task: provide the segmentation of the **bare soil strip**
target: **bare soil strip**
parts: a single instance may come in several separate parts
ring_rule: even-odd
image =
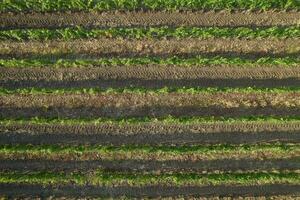
[[[220,67],[166,67],[160,66],[146,67],[138,66],[132,67],[111,67],[89,68],[79,69],[81,68],[23,68],[19,69],[13,68],[0,68],[0,86],[14,89],[17,88],[36,87],[53,88],[66,88],[75,87],[73,88],[92,87],[108,88],[115,87],[143,87],[148,88],[175,87],[183,87],[181,86],[191,87],[267,87],[271,88],[278,87],[289,87],[293,86],[298,87],[300,84],[300,68],[271,67],[243,68],[228,67],[224,68]]]
[[[300,200],[300,197],[295,195],[285,195],[267,196],[255,196],[248,194],[250,195],[244,196],[233,196],[235,197],[229,196],[225,196],[219,197],[221,196],[209,197],[202,197],[198,199],[205,200]],[[174,199],[174,197],[166,197],[162,198],[159,199],[163,200],[169,200]],[[189,196],[190,197],[186,197],[183,199],[190,200],[195,200],[195,197]],[[175,199],[181,199],[183,197],[179,196],[178,198],[175,197]],[[58,198],[53,198],[56,199]]]
[[[67,94],[69,93],[61,94],[22,94],[0,95],[0,106],[3,108],[12,108],[14,107],[18,109],[22,108],[43,107],[63,107],[68,108],[91,107],[130,107],[135,108],[147,106],[197,106],[201,107],[212,106],[217,106],[225,108],[235,108],[242,107],[246,108],[253,107],[265,107],[269,106],[278,107],[287,107],[291,108],[300,107],[300,93],[294,92],[285,92],[281,93],[267,92],[268,93],[252,92],[247,93],[239,92],[221,92],[211,93],[201,92],[196,94],[194,93],[146,93],[142,94],[138,93],[114,93],[92,94]]]
[[[158,122],[154,123],[149,123],[127,124],[104,123],[96,125],[92,124],[87,124],[85,125],[81,124],[71,125],[55,123],[49,124],[34,124],[26,123],[22,124],[12,123],[8,125],[0,125],[0,134],[9,133],[22,133],[35,135],[42,133],[51,135],[54,134],[87,135],[91,134],[100,135],[104,133],[114,135],[114,134],[127,135],[131,135],[146,134],[151,135],[155,134],[170,135],[184,133],[197,135],[197,134],[205,136],[214,133],[218,133],[221,135],[225,133],[235,135],[236,133],[240,133],[245,136],[249,133],[255,133],[262,134],[264,133],[269,134],[282,132],[282,134],[290,135],[288,133],[295,134],[300,133],[300,122],[223,122],[217,122],[189,124],[162,123]]]
[[[193,94],[128,94],[79,95],[18,95],[0,96],[1,105],[0,112],[0,118],[16,118],[20,117],[24,118],[33,117],[54,118],[58,117],[69,118],[85,118],[108,117],[141,117],[145,116],[158,117],[166,116],[170,115],[175,116],[224,116],[229,117],[262,115],[285,116],[300,116],[300,94],[296,93],[264,93],[247,93],[224,93],[210,94],[206,93],[197,95]],[[214,99],[220,99],[217,103]]]
[[[117,134],[119,133],[111,134],[106,133],[98,134],[87,133],[85,134],[64,134],[63,132],[51,134],[41,133],[32,134],[30,132],[22,133],[0,133],[0,145],[11,144],[21,144],[44,145],[60,144],[65,145],[105,145],[157,145],[186,145],[209,144],[247,144],[270,143],[275,143],[279,142],[284,143],[300,143],[300,133],[278,132],[248,133],[232,132],[228,133],[228,132],[202,134],[188,133],[159,134],[143,133],[125,135],[127,134]]]
[[[296,67],[295,68],[270,66],[259,66],[254,68],[250,67],[227,67],[217,66],[195,67],[167,66],[112,66],[108,67],[95,67],[73,68],[50,68],[46,67],[36,68],[37,67],[29,68],[0,68],[0,80],[3,81],[37,80],[70,81],[99,80],[107,81],[112,80],[140,79],[141,80],[175,80],[202,79],[240,79],[244,78],[259,79],[272,79],[300,78],[300,68]]]
[[[249,78],[239,79],[213,79],[207,78],[183,80],[143,80],[139,79],[109,80],[94,80],[72,81],[36,81],[32,80],[26,81],[0,81],[0,85],[8,89],[29,88],[33,87],[42,88],[56,89],[73,88],[96,88],[104,89],[113,88],[136,87],[142,87],[152,89],[158,89],[164,87],[230,87],[234,88],[247,87],[268,88],[289,87],[299,87],[300,83],[300,78],[274,79],[253,79]]]
[[[85,172],[100,169],[116,171],[165,171],[163,172],[172,171],[184,171],[213,172],[217,170],[227,172],[241,171],[274,170],[298,170],[300,167],[300,157],[291,159],[265,160],[243,159],[238,160],[232,159],[202,161],[180,161],[176,160],[160,161],[153,160],[149,161],[145,160],[99,160],[77,161],[62,161],[40,160],[0,160],[0,170],[3,171],[11,170],[18,171],[69,171],[83,171]]]
[[[119,66],[113,66],[109,67],[101,67],[93,68],[95,67],[79,68],[29,68],[0,68],[0,80],[4,81],[13,80],[15,81],[20,80],[59,80],[63,81],[97,80],[114,80],[137,79],[152,80],[156,79],[160,80],[165,79],[169,80],[174,79],[195,79],[199,78],[222,79],[229,79],[250,78],[248,77],[259,79],[275,78],[279,79],[290,78],[300,78],[300,68],[278,67],[257,67],[253,68],[249,67],[225,67],[219,66],[197,67],[164,66]]]
[[[112,187],[86,186],[63,185],[57,186],[31,185],[27,184],[0,184],[0,194],[12,197],[30,196],[34,197],[38,196],[43,197],[48,197],[52,196],[59,197],[77,197],[75,198],[84,197],[120,197],[124,196],[141,198],[142,197],[175,197],[179,196],[208,197],[217,195],[222,196],[229,195],[234,197],[237,196],[249,196],[249,194],[256,196],[263,195],[267,196],[280,195],[299,195],[299,185],[281,185],[277,184],[256,186],[223,186],[225,185],[217,186],[186,186],[182,187],[166,186],[150,186],[140,187],[120,186]]]
[[[53,28],[68,27],[81,26],[93,28],[97,27],[101,28],[108,27],[122,27],[145,26],[208,26],[230,27],[245,26],[251,27],[260,26],[281,26],[300,25],[300,13],[296,11],[282,12],[271,11],[259,12],[239,11],[233,12],[225,11],[215,12],[211,11],[207,12],[200,11],[190,12],[150,12],[104,12],[100,13],[94,12],[78,12],[72,13],[68,12],[64,13],[21,13],[17,14],[11,13],[0,13],[0,28],[3,29],[26,28]]]
[[[214,54],[227,53],[240,55],[245,54],[254,54],[264,56],[269,55],[300,54],[300,39],[296,38],[277,39],[273,38],[257,39],[245,40],[247,39],[227,38],[209,38],[205,39],[195,38],[175,39],[177,38],[165,39],[150,39],[134,40],[118,38],[101,38],[97,39],[79,39],[68,41],[60,41],[56,40],[43,42],[37,41],[14,42],[10,41],[0,41],[0,55],[6,57],[4,56],[20,57],[33,55],[40,56],[55,54],[68,54],[66,53],[78,54],[82,56],[163,56],[189,54],[203,54],[207,53]]]
[[[40,107],[18,108],[12,107],[0,108],[0,118],[31,118],[35,117],[48,118],[66,118],[70,119],[87,118],[92,118],[107,117],[111,118],[116,117],[166,117],[170,115],[176,117],[194,117],[199,116],[203,117],[212,116],[235,117],[244,116],[269,116],[267,115],[285,117],[296,116],[294,117],[300,116],[300,108],[278,107],[269,106],[261,107],[244,107],[226,108],[219,106],[208,106],[204,107],[200,106],[162,106],[158,105],[146,106],[130,106],[126,107],[118,106],[89,107],[65,108],[67,107],[48,107],[45,104],[45,107]]]

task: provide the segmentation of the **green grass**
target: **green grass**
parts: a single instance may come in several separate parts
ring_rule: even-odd
[[[251,87],[241,88],[219,87],[165,87],[157,89],[152,89],[140,87],[111,88],[106,89],[96,88],[67,88],[63,89],[43,88],[34,88],[36,87],[29,88],[25,88],[9,89],[0,87],[0,95],[23,94],[32,94],[30,95],[41,94],[45,95],[48,94],[61,94],[59,95],[68,94],[89,94],[93,95],[98,94],[120,94],[124,93],[143,94],[158,94],[181,93],[195,94],[204,93],[254,93],[256,94],[261,93],[283,93],[300,92],[300,87],[289,87],[267,88],[259,88]]]
[[[283,144],[277,143],[279,144],[265,145],[267,144],[257,145],[215,145],[205,146],[201,145],[187,146],[160,146],[136,145],[110,146],[91,145],[91,146],[82,145],[74,146],[46,145],[40,145],[36,146],[30,145],[0,145],[0,157],[2,157],[13,159],[18,158],[18,154],[22,157],[28,156],[35,159],[49,159],[58,158],[62,159],[65,158],[75,157],[79,160],[94,159],[93,155],[98,155],[97,158],[113,160],[126,159],[161,160],[161,161],[168,160],[188,160],[188,158],[200,158],[209,160],[213,159],[244,158],[250,158],[250,156],[259,157],[259,155],[263,155],[268,154],[269,159],[276,158],[283,158],[292,157],[300,153],[300,145]]]
[[[223,152],[233,152],[237,151],[242,152],[260,151],[267,150],[265,151],[284,152],[289,152],[298,149],[300,152],[300,145],[279,144],[275,144],[269,145],[270,144],[248,145],[239,145],[241,146],[233,145],[227,145],[222,144],[218,145],[214,145],[206,146],[202,145],[184,146],[162,146],[134,145],[112,146],[92,145],[88,146],[84,145],[72,146],[50,145],[0,145],[0,153],[20,153],[24,152],[31,153],[77,153],[79,154],[87,152],[92,152],[105,153],[109,152],[113,153],[118,152],[124,152],[128,153],[132,152],[155,153],[163,152],[168,153],[193,153],[191,152],[198,153]]]
[[[209,27],[205,28],[195,27],[189,28],[183,27],[177,28],[163,27],[155,28],[157,27],[143,28],[120,28],[98,29],[87,29],[79,27],[75,28],[53,29],[54,30],[46,29],[28,29],[6,30],[0,31],[0,40],[13,40],[17,41],[32,40],[47,40],[60,39],[65,40],[95,38],[106,37],[113,38],[117,37],[138,39],[147,38],[167,38],[171,37],[182,38],[191,38],[195,37],[200,38],[223,37],[230,38],[255,38],[276,37],[280,38],[293,37],[300,37],[300,27],[291,26],[293,27],[282,27],[260,28],[248,28],[244,27],[234,28],[225,28]]]
[[[253,59],[234,57],[220,57],[222,56],[208,57],[198,56],[187,58],[183,58],[176,56],[166,58],[154,57],[140,57],[126,58],[116,57],[110,58],[88,59],[67,59],[45,58],[11,59],[0,59],[0,67],[80,67],[103,66],[131,66],[133,67],[137,65],[159,65],[164,66],[168,65],[189,66],[197,66],[218,65],[222,64],[236,66],[248,66],[246,67],[266,65],[271,67],[272,66],[283,66],[290,67],[299,66],[300,62],[300,57],[285,57],[281,58],[263,57],[257,59]]]
[[[50,184],[70,184],[74,183],[77,185],[87,185],[85,184],[104,186],[131,185],[129,186],[163,185],[177,186],[194,185],[221,185],[225,184],[228,185],[233,184],[246,185],[250,185],[273,184],[277,183],[286,184],[300,184],[299,174],[291,172],[287,173],[269,172],[271,173],[234,173],[212,174],[204,174],[204,175],[193,173],[165,173],[159,175],[155,174],[124,173],[97,171],[93,173],[85,173],[87,174],[76,172],[71,173],[55,172],[33,172],[29,173],[13,172],[0,172],[0,183],[18,183],[41,184],[45,185]]]
[[[73,125],[79,125],[92,124],[96,125],[104,123],[114,123],[122,125],[123,124],[128,124],[151,123],[182,124],[210,123],[218,123],[220,122],[233,123],[260,122],[283,123],[290,122],[299,122],[300,116],[296,117],[292,116],[288,117],[262,116],[241,116],[236,118],[224,117],[213,117],[215,116],[207,117],[180,117],[166,116],[168,117],[156,118],[143,117],[139,118],[84,118],[78,119],[56,118],[41,118],[37,117],[25,119],[23,118],[0,118],[0,125],[28,124],[32,124],[45,125],[50,124]]]
[[[124,10],[134,10],[142,8],[152,10],[166,10],[189,9],[256,9],[260,9],[265,10],[277,8],[278,9],[298,9],[300,5],[299,1],[295,0],[257,0],[253,1],[243,0],[208,0],[210,1],[204,0],[104,0],[63,0],[65,1],[57,0],[3,0],[0,5],[0,11],[4,12],[9,11],[43,11],[41,12],[49,11],[72,10],[101,10],[99,11],[119,9]]]

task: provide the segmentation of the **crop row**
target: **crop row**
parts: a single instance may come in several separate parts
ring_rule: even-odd
[[[29,0],[25,1],[13,0],[5,1],[0,4],[0,12],[11,11],[43,11],[76,10],[101,10],[99,11],[108,10],[120,9],[133,10],[138,9],[161,10],[191,9],[261,9],[266,10],[274,8],[283,9],[296,9],[300,7],[299,2],[295,0],[259,0],[255,1],[239,0],[232,0],[228,1],[220,0],[212,0],[208,1],[202,0],[179,0],[175,1],[171,0],[163,0],[165,1],[157,0],[108,0],[104,1],[94,0],[67,0],[63,1],[57,0]]]
[[[53,57],[51,58],[43,57],[45,58],[40,58],[14,59],[0,59],[0,67],[45,67],[49,66],[54,67],[77,67],[100,66],[125,66],[144,65],[173,65],[187,66],[191,66],[220,65],[233,65],[242,66],[253,67],[261,65],[268,65],[272,66],[277,65],[284,66],[288,67],[299,66],[300,62],[300,58],[296,57],[262,57],[254,59],[239,57],[227,57],[217,56],[211,57],[199,56],[184,58],[177,56],[174,56],[165,58],[157,57],[136,57],[128,58],[116,57],[110,58],[88,59],[61,59]]]
[[[67,88],[63,89],[41,88],[34,88],[36,87],[29,88],[25,88],[9,89],[0,87],[0,95],[21,94],[45,94],[43,95],[50,94],[119,94],[123,93],[144,94],[160,94],[179,93],[196,94],[203,93],[207,93],[211,94],[216,93],[252,93],[256,94],[263,93],[281,93],[300,92],[300,87],[289,87],[267,88],[261,88],[251,87],[241,88],[219,87],[166,87],[155,89],[139,87],[112,88],[105,89],[97,88]]]
[[[205,145],[179,146],[160,146],[138,145],[130,145],[114,146],[92,145],[88,146],[84,145],[72,146],[50,145],[34,145],[36,146],[28,145],[0,145],[0,153],[14,153],[18,152],[37,153],[81,153],[92,152],[105,153],[112,152],[110,153],[121,152],[128,153],[132,152],[151,153],[172,153],[176,154],[193,152],[194,153],[210,153],[225,152],[232,153],[236,151],[240,152],[261,151],[271,151],[279,153],[293,151],[299,149],[300,145],[286,144],[278,144],[280,143],[270,145],[266,144],[254,145],[226,145],[222,144],[205,146]]]
[[[114,172],[96,171],[94,172],[85,174],[76,172],[72,173],[34,172],[29,173],[11,172],[0,172],[0,183],[19,183],[42,184],[46,185],[51,184],[66,184],[74,183],[78,185],[87,185],[85,184],[94,185],[110,186],[125,185],[136,186],[155,185],[172,185],[176,186],[193,185],[220,185],[227,184],[225,185],[235,184],[250,185],[273,184],[271,183],[299,184],[300,182],[298,173],[291,172],[285,173],[272,172],[270,173],[232,173],[210,174],[182,173],[147,174]]]
[[[300,153],[300,145],[284,144],[279,143],[270,145],[263,144],[259,145],[213,145],[207,146],[203,145],[183,146],[160,146],[136,145],[108,146],[94,145],[88,146],[84,145],[72,146],[50,145],[38,145],[34,146],[30,145],[0,145],[0,158],[11,159],[25,158],[38,159],[49,159],[70,160],[68,159],[85,160],[103,159],[107,160],[130,159],[153,160],[165,161],[168,160],[199,160],[232,159],[242,159],[261,158],[267,155],[269,159],[284,158],[288,158],[293,157]]]
[[[22,119],[23,118],[4,118],[0,119],[0,125],[23,124],[41,124],[39,125],[48,124],[65,124],[74,125],[93,124],[95,125],[103,123],[110,123],[127,124],[150,123],[155,123],[155,122],[176,124],[178,123],[183,124],[206,123],[210,123],[225,122],[229,123],[242,122],[275,122],[273,123],[280,122],[299,122],[300,116],[298,117],[293,116],[287,117],[263,116],[243,116],[235,118],[229,117],[217,117],[213,116],[205,117],[180,117],[166,116],[168,117],[156,118],[145,117],[127,118],[85,118],[79,119],[57,118],[40,118],[38,117]]]
[[[79,27],[75,28],[53,29],[26,29],[8,30],[0,31],[0,40],[14,40],[18,41],[31,40],[44,40],[61,39],[65,40],[85,38],[118,37],[138,39],[145,38],[164,38],[168,37],[185,38],[197,37],[199,38],[222,37],[255,38],[276,37],[280,38],[291,37],[300,37],[300,31],[299,27],[291,26],[293,27],[282,27],[260,28],[252,28],[242,27],[236,28],[200,27],[195,27],[191,28],[183,27],[178,28],[162,27],[138,28],[120,28],[98,29],[88,29]]]

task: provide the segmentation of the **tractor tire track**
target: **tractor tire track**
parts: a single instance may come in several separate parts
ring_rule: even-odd
[[[233,197],[240,196],[249,196],[249,194],[256,196],[262,195],[266,196],[283,195],[300,195],[299,191],[300,185],[285,185],[275,184],[255,186],[226,186],[222,185],[218,186],[186,186],[182,187],[170,186],[148,186],[140,187],[120,186],[112,187],[90,186],[60,185],[56,186],[32,184],[33,185],[25,184],[8,184],[2,183],[0,186],[0,193],[10,197],[20,197],[25,196],[34,197],[38,196],[43,197],[48,197],[52,196],[59,197],[73,197],[77,198],[82,197],[113,197],[113,198],[125,196],[130,197],[135,197],[139,198],[144,197],[152,198],[165,197],[206,197],[214,196],[217,194],[220,196],[229,196]]]
[[[206,134],[184,133],[162,134],[141,133],[137,134],[106,134],[108,133],[94,134],[89,133],[83,134],[73,134],[55,133],[51,134],[39,133],[31,134],[25,131],[22,133],[0,133],[0,144],[3,145],[12,144],[10,145],[19,144],[44,145],[60,144],[65,145],[117,145],[186,145],[209,144],[248,144],[271,143],[275,143],[279,142],[284,143],[300,143],[300,133],[278,132],[248,133],[232,132],[210,133]]]
[[[228,133],[228,134],[233,133],[233,135],[236,133],[246,134],[251,133],[264,134],[262,133],[270,134],[273,132],[277,133],[282,132],[286,134],[293,133],[300,133],[300,123],[291,121],[265,122],[262,121],[258,122],[249,122],[245,121],[237,122],[200,122],[188,124],[174,123],[164,123],[159,121],[157,122],[146,122],[138,124],[130,124],[106,123],[104,122],[96,125],[92,123],[90,124],[80,124],[72,125],[56,123],[41,124],[23,123],[25,124],[12,123],[5,125],[0,124],[0,133],[14,133],[37,134],[42,133],[51,135],[52,134],[72,134],[76,135],[101,134],[105,133],[114,135],[115,134],[127,135],[144,134],[163,134],[163,135],[184,133],[189,134],[205,134],[217,133],[221,134]]]
[[[128,92],[120,93],[78,94],[72,92],[61,94],[54,94],[50,93],[42,94],[17,94],[0,95],[1,108],[17,108],[48,107],[63,107],[67,108],[90,107],[134,107],[153,106],[157,105],[162,106],[174,106],[178,105],[183,106],[197,106],[201,107],[210,106],[218,106],[222,108],[254,107],[266,107],[266,106],[295,108],[300,106],[300,93],[289,91],[280,93],[268,92],[263,93],[254,91],[250,92],[224,92],[220,91],[211,93],[207,92],[192,93],[184,92],[156,93],[147,92],[143,93],[132,93]],[[220,99],[220,101],[215,101],[216,99]]]
[[[144,67],[138,66],[136,67],[114,67],[86,68],[82,69],[78,68],[57,68],[53,69],[49,68],[0,68],[0,83],[1,87],[12,88],[41,87],[47,88],[94,87],[106,88],[115,87],[143,87],[148,88],[175,87],[180,87],[184,86],[189,87],[271,87],[269,88],[279,87],[300,86],[300,69],[295,68],[275,67],[241,68],[230,67],[226,68],[216,67]]]
[[[296,158],[288,159],[277,159],[271,160],[267,159],[263,160],[247,159],[241,159],[237,160],[233,159],[216,160],[198,161],[183,161],[173,160],[161,161],[153,160],[149,161],[143,160],[99,160],[77,161],[62,161],[40,160],[0,160],[0,171],[24,171],[28,172],[37,171],[79,171],[90,172],[101,169],[101,170],[124,171],[132,171],[136,172],[138,171],[147,172],[152,171],[175,172],[209,172],[220,171],[224,172],[247,171],[258,171],[287,170],[291,171],[300,169],[300,157]]]
[[[69,81],[49,81],[45,80],[37,81],[33,80],[17,81],[0,81],[0,85],[8,89],[13,89],[30,88],[34,87],[39,88],[58,89],[71,88],[96,88],[103,89],[116,88],[137,87],[141,87],[147,89],[159,89],[165,87],[218,87],[222,88],[227,87],[237,88],[246,87],[269,88],[288,87],[299,87],[300,83],[300,78],[269,79],[256,79],[248,77],[250,78],[232,79],[228,78],[224,79],[201,78],[197,79],[165,80],[152,80],[134,79],[136,78],[129,79],[103,80],[91,80]]]
[[[257,56],[266,56],[292,54],[298,55],[300,52],[300,39],[296,38],[274,39],[276,38],[253,39],[249,40],[245,39],[229,38],[208,38],[206,39],[194,38],[176,39],[178,38],[162,39],[146,39],[136,40],[117,38],[101,38],[97,39],[79,39],[67,41],[61,41],[57,40],[40,42],[41,41],[27,41],[23,42],[5,41],[0,41],[0,55],[3,57],[20,57],[53,55],[66,54],[77,54],[81,56],[154,56],[186,55],[191,54],[213,54],[217,55],[221,53],[227,53],[239,55],[248,54],[253,54]]]
[[[89,80],[124,80],[129,79],[160,80],[178,80],[202,78],[221,79],[239,79],[243,78],[262,79],[269,79],[300,78],[300,68],[296,67],[264,67],[262,66],[253,68],[251,67],[223,67],[219,66],[199,67],[162,66],[112,66],[110,67],[100,67],[70,68],[50,68],[46,67],[36,68],[35,67],[29,68],[5,68],[7,67],[0,68],[0,80],[3,81],[40,80],[72,81]]]
[[[87,118],[97,118],[104,117],[113,118],[136,117],[154,117],[156,118],[172,116],[177,117],[195,117],[199,116],[204,117],[212,116],[221,117],[229,117],[252,116],[268,116],[268,115],[280,117],[295,117],[300,116],[300,108],[278,107],[269,106],[261,107],[246,107],[226,108],[219,106],[209,106],[205,107],[199,106],[168,106],[153,105],[149,106],[130,106],[126,107],[118,106],[89,107],[65,108],[67,107],[40,107],[18,108],[12,107],[0,108],[0,118],[22,118],[24,119],[37,117],[42,118],[66,118],[70,119]]]
[[[296,11],[282,12],[269,11],[261,12],[239,11],[232,12],[228,11],[224,11],[216,12],[212,11],[176,12],[140,12],[120,12],[116,11],[114,12],[73,12],[33,13],[0,13],[0,28],[3,29],[30,28],[56,28],[82,26],[90,28],[123,27],[150,26],[169,26],[173,27],[188,26],[208,27],[212,26],[227,27],[236,27],[243,26],[251,27],[282,26],[300,25],[300,14]]]

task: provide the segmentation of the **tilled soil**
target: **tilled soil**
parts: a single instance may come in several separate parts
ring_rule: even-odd
[[[237,79],[224,78],[216,79],[207,78],[193,79],[185,79],[173,80],[175,79],[167,80],[147,80],[132,78],[133,79],[127,79],[105,80],[91,80],[69,81],[52,81],[42,80],[34,81],[36,80],[14,81],[0,81],[0,85],[8,89],[17,89],[34,87],[41,88],[57,89],[72,88],[97,88],[104,89],[115,88],[138,87],[142,87],[146,89],[158,89],[164,87],[221,87],[219,88],[228,87],[236,88],[247,87],[267,88],[290,87],[299,87],[300,83],[300,78],[266,79],[245,78]]]
[[[159,81],[169,80],[208,79],[265,79],[271,79],[300,78],[300,69],[297,67],[274,66],[244,67],[226,67],[212,66],[200,67],[160,66],[153,66],[149,67],[145,66],[112,66],[108,67],[96,67],[74,68],[48,68],[50,67],[32,68],[28,67],[24,68],[0,68],[0,80],[5,81],[46,80],[50,81],[54,80],[59,81],[71,81],[94,80],[126,80],[130,79],[153,80],[161,80]]]
[[[245,171],[270,170],[268,171],[277,170],[298,170],[300,166],[299,158],[294,158],[290,159],[265,160],[243,159],[236,160],[234,159],[203,161],[181,161],[175,160],[161,161],[133,160],[112,160],[114,161],[107,160],[73,161],[62,161],[40,160],[2,160],[0,163],[0,171],[5,171],[9,170],[18,171],[59,171],[82,171],[87,172],[99,169],[117,171],[144,171],[148,172],[153,171],[164,171],[162,172],[175,171],[190,172],[194,171],[201,172],[209,172],[220,171],[224,172]]]
[[[114,88],[135,87],[152,88],[173,87],[257,87],[267,88],[289,87],[285,93],[274,90],[260,92],[172,93],[119,93],[81,94],[70,93],[58,94],[0,94],[0,143],[1,147],[0,162],[0,173],[13,173],[11,179],[4,176],[0,184],[0,194],[9,198],[26,196],[46,198],[51,196],[71,198],[106,197],[116,198],[126,196],[132,198],[191,197],[236,196],[272,196],[281,195],[300,196],[299,185],[287,184],[284,178],[272,179],[272,172],[289,173],[300,173],[299,149],[293,149],[286,153],[283,145],[300,144],[300,93],[292,87],[300,87],[300,67],[293,60],[293,66],[280,63],[299,58],[300,51],[300,39],[296,37],[279,38],[271,37],[250,39],[232,38],[163,38],[137,39],[104,37],[99,39],[54,40],[0,41],[0,58],[9,59],[23,59],[44,59],[46,65],[37,67],[14,66],[10,67],[0,66],[0,87],[7,89],[18,89],[30,87],[59,89],[80,88]],[[0,13],[0,29],[54,28],[82,26],[88,28],[136,27],[157,27],[161,26],[178,27],[286,27],[300,25],[300,11],[211,11],[145,12],[139,11],[77,12],[27,13]],[[147,181],[140,187],[121,182],[107,186],[70,183],[54,185],[45,172],[82,172],[92,176],[95,170],[135,173],[162,172],[233,173],[245,173],[245,183],[237,184],[215,185],[207,183],[177,187],[169,183],[155,183]],[[203,145],[207,147],[221,145],[249,145],[266,144],[275,145],[273,149],[264,151],[259,149],[232,152],[227,155],[225,150],[201,152],[189,152],[172,156],[172,152],[149,152],[138,154],[116,149],[116,154],[92,152],[55,152],[55,146],[96,145],[118,146],[129,145],[158,146]],[[180,59],[203,56],[223,62],[221,57],[237,58],[237,64],[191,65],[177,65],[175,56],[171,64],[130,65],[124,61],[121,67],[113,59],[111,63],[101,64],[101,58],[114,58],[155,57],[159,59],[170,58],[175,55]],[[84,67],[77,64],[68,68],[62,65],[61,59],[73,60],[78,59],[93,59],[96,63]],[[17,144],[24,145],[25,151],[29,145],[45,145],[54,151],[48,151],[42,147],[38,153],[22,151],[13,152]],[[247,179],[247,172],[265,172],[269,181],[249,183]],[[42,185],[36,184],[30,177],[20,183],[13,172],[21,172],[25,174],[43,172],[35,175]],[[275,65],[259,64],[262,57],[270,57]],[[196,121],[197,117],[210,117],[205,121]],[[262,117],[266,118],[251,121],[252,117]],[[223,122],[223,117],[234,117]],[[11,151],[6,150],[7,145],[11,145]],[[246,65],[240,58],[247,58]],[[297,179],[292,179],[292,183],[298,183]],[[252,60],[255,64],[249,64]]]
[[[196,134],[225,133],[232,132],[233,134],[240,133],[243,135],[250,133],[265,133],[269,134],[273,132],[296,133],[300,131],[300,122],[265,122],[215,122],[208,123],[202,122],[187,124],[166,123],[154,122],[148,122],[133,124],[104,123],[95,125],[93,124],[88,124],[84,125],[80,124],[71,125],[55,123],[49,124],[32,124],[28,123],[20,124],[16,124],[12,123],[8,125],[0,125],[0,133],[14,133],[37,134],[41,133],[50,134],[77,134],[81,135],[95,134],[117,134],[132,135],[145,133],[146,134],[166,134],[168,135],[184,133]]]
[[[161,197],[175,197],[179,196],[208,197],[217,195],[224,196],[229,195],[234,197],[239,196],[249,196],[249,194],[256,196],[263,195],[266,197],[277,195],[299,195],[299,185],[287,185],[277,184],[258,186],[259,185],[243,186],[226,186],[222,185],[218,186],[186,186],[182,187],[166,186],[149,186],[141,187],[119,186],[112,187],[86,186],[62,185],[55,186],[51,185],[25,184],[0,184],[0,193],[9,196],[36,196],[47,197],[51,196],[62,197],[97,197],[101,196],[108,197],[123,197],[121,196],[142,197],[154,198]]]
[[[122,67],[105,67],[93,68],[94,67],[83,68],[0,68],[0,84],[2,87],[13,88],[39,87],[50,88],[83,88],[96,87],[100,88],[123,87],[141,87],[150,88],[173,87],[264,87],[272,88],[277,87],[298,87],[300,84],[300,71],[298,68],[286,67],[258,67],[252,68],[226,67],[224,68],[215,66],[213,67],[179,67],[171,66],[165,67],[161,66],[151,67],[134,66],[128,67],[120,66]]]
[[[253,54],[258,56],[279,55],[289,54],[294,55],[299,55],[300,49],[300,39],[296,38],[277,39],[273,38],[256,39],[246,40],[248,39],[226,38],[206,38],[208,39],[193,38],[175,39],[177,38],[165,39],[146,39],[136,40],[117,38],[100,38],[98,39],[79,39],[68,41],[42,41],[27,41],[23,42],[3,41],[0,42],[0,55],[3,57],[7,56],[20,57],[34,55],[36,56],[62,54],[77,54],[80,56],[159,56],[196,54],[213,54],[217,55],[221,53],[226,53],[239,55],[248,54]]]
[[[298,133],[300,129],[300,124],[296,122],[268,123],[262,122],[250,123],[244,122],[228,124],[223,122],[219,123],[180,125],[175,124],[147,123],[132,125],[117,125],[112,124],[92,125],[32,125],[28,124],[20,125],[2,125],[0,128],[1,132],[0,139],[0,144],[31,144],[35,145],[44,144],[87,144],[118,145],[126,144],[173,145],[220,144],[247,144],[280,142],[285,143],[298,143],[300,140],[300,136]]]
[[[60,132],[51,134],[41,133],[29,134],[31,133],[11,133],[8,132],[0,134],[0,145],[11,144],[9,145],[18,144],[47,145],[97,145],[155,145],[197,145],[201,144],[205,145],[212,144],[251,144],[274,143],[291,143],[296,144],[300,142],[300,137],[298,133],[292,132],[273,132],[253,133],[227,132],[203,134],[187,133],[161,134],[162,133],[152,134],[148,133],[130,134],[129,135],[123,134],[109,134],[105,133],[97,134],[90,133],[80,134],[67,134]]]
[[[300,104],[300,97],[298,93],[255,93],[222,93],[210,94],[206,93],[197,95],[193,94],[179,94],[175,93],[165,94],[134,94],[127,93],[123,94],[84,95],[76,95],[72,94],[68,95],[12,95],[0,97],[1,107],[0,109],[2,118],[34,117],[55,118],[59,117],[68,118],[79,118],[116,117],[142,117],[146,116],[157,117],[161,117],[170,115],[175,116],[222,116],[231,117],[263,115],[286,116],[299,116],[300,110],[297,108]],[[215,99],[223,99],[217,103]]]
[[[300,106],[300,94],[296,92],[270,93],[251,92],[247,93],[237,92],[217,92],[213,93],[201,92],[197,94],[189,93],[172,93],[146,93],[142,94],[136,93],[122,93],[86,94],[13,94],[0,96],[0,105],[2,108],[9,107],[23,108],[36,107],[64,107],[68,108],[85,107],[102,107],[106,106],[108,107],[112,106],[117,107],[132,107],[153,106],[157,105],[164,106],[203,106],[201,107],[210,106],[218,106],[226,108],[249,107],[263,107],[267,106],[290,107],[296,107]],[[220,101],[215,101],[215,99],[220,99]]]
[[[10,14],[4,13],[0,14],[0,29],[25,28],[48,28],[69,27],[78,26],[103,28],[104,27],[121,27],[144,26],[210,26],[229,27],[246,26],[250,27],[263,26],[280,26],[299,25],[300,14],[296,11],[283,12],[271,11],[259,12],[239,11],[233,12],[225,11],[215,12],[211,11],[177,12],[117,12],[88,12],[69,12],[61,13],[57,12],[51,13],[26,13]]]
[[[228,78],[226,79],[213,79],[209,78],[193,79],[171,80],[148,80],[134,79],[123,80],[125,79],[109,80],[93,80],[71,81],[48,81],[44,80],[38,81],[31,80],[27,81],[5,81],[1,82],[1,85],[9,89],[26,88],[30,87],[45,88],[53,89],[74,88],[98,88],[103,89],[114,88],[141,87],[147,89],[158,89],[164,87],[222,87],[220,88],[227,87],[237,88],[244,87],[272,88],[285,87],[299,87],[300,81],[298,78],[272,79],[252,79],[248,78],[234,79],[232,80]]]
[[[220,117],[227,117],[256,116],[268,116],[270,115],[280,117],[296,117],[300,115],[300,108],[276,107],[271,106],[259,107],[236,107],[226,108],[219,106],[165,106],[156,105],[146,106],[138,106],[132,107],[114,106],[92,107],[79,107],[75,108],[57,107],[47,107],[45,104],[45,107],[19,108],[12,107],[0,108],[0,117],[3,118],[24,118],[23,119],[36,117],[47,118],[67,118],[71,119],[84,118],[92,118],[107,117],[111,118],[134,117],[166,117],[170,115],[176,117],[207,117],[211,116]]]

